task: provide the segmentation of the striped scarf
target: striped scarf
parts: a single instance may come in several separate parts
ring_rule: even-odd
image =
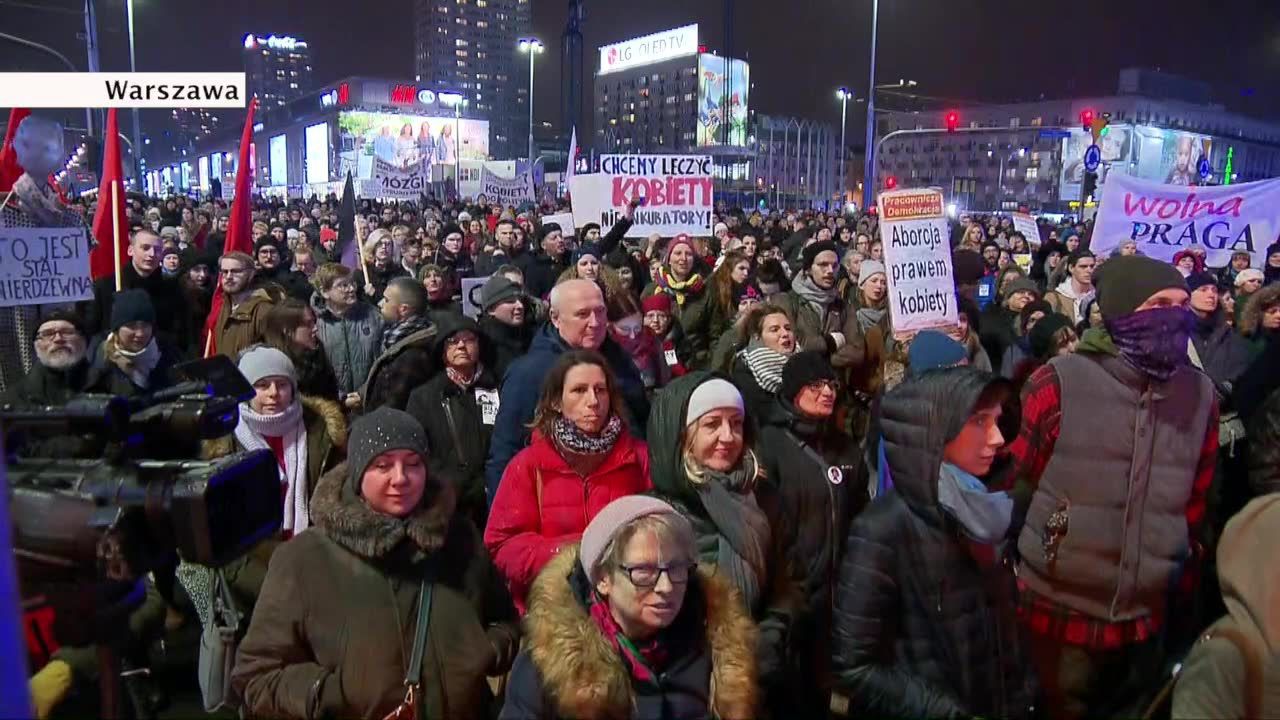
[[[765,346],[759,338],[754,338],[745,350],[740,351],[739,356],[746,364],[759,386],[768,393],[774,393],[780,388],[782,380],[781,375],[784,365],[790,356],[777,351]]]

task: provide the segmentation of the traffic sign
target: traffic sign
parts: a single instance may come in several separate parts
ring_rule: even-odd
[[[1039,131],[1039,139],[1065,139],[1070,137],[1070,131],[1062,129],[1043,129]]]
[[[1092,144],[1086,150],[1084,154],[1084,167],[1087,172],[1095,172],[1101,163],[1101,152],[1098,145]]]
[[[1207,179],[1211,172],[1210,162],[1206,158],[1202,157],[1199,162],[1198,167],[1198,173],[1201,179]]]

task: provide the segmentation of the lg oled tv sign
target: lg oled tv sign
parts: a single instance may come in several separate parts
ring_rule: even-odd
[[[644,65],[696,54],[698,50],[698,24],[686,26],[653,34],[598,48],[600,55],[600,75],[606,74]]]

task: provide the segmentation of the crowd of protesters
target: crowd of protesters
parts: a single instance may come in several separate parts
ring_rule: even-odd
[[[230,358],[252,386],[233,434],[204,444],[204,457],[270,449],[280,465],[282,531],[223,569],[182,564],[146,579],[129,630],[141,648],[187,623],[210,624],[213,599],[227,592],[244,611],[228,681],[231,702],[248,717],[619,718],[883,717],[1132,718],[1157,705],[1177,717],[1247,717],[1279,714],[1280,575],[1267,559],[1280,519],[1280,243],[1267,248],[1262,268],[1245,252],[1215,270],[1194,247],[1167,263],[1144,256],[1134,242],[1095,256],[1091,223],[1040,224],[1038,237],[1024,237],[1006,217],[960,216],[951,239],[959,324],[915,334],[896,333],[876,215],[720,208],[710,236],[632,237],[632,207],[611,229],[562,227],[539,219],[555,209],[453,201],[359,202],[355,218],[340,218],[338,198],[254,202],[251,253],[226,250],[229,211],[222,202],[130,196],[127,265],[95,285],[93,301],[44,313],[28,336],[0,338],[5,354],[34,346],[27,373],[3,391],[18,406],[62,405],[80,392],[138,396],[171,386],[173,366],[212,351]],[[30,684],[42,718],[95,676],[92,653],[66,646],[44,658]],[[50,431],[27,438],[26,455],[95,458],[100,444]],[[162,689],[130,695],[141,718],[162,704]],[[464,279],[484,279],[463,297]]]

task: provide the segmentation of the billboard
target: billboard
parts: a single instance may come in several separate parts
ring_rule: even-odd
[[[605,46],[599,48],[600,57],[598,74],[602,75],[644,65],[696,54],[698,50],[698,24],[693,24],[648,35]]]
[[[716,145],[745,146],[747,136],[749,65],[744,61],[704,53],[699,56],[698,67],[698,120],[696,137],[697,147]],[[728,133],[726,141],[725,132],[726,124]]]
[[[203,156],[198,159],[198,186],[201,192],[208,192],[210,187],[210,171],[209,160],[207,156]]]
[[[1198,166],[1200,159],[1210,157],[1212,139],[1205,135],[1144,125],[1111,125],[1099,141],[1102,159],[1098,174],[1098,197],[1108,176],[1112,174],[1127,175],[1150,181],[1168,184],[1199,185]],[[1084,173],[1083,156],[1091,141],[1090,133],[1082,129],[1072,129],[1070,136],[1063,140],[1062,172],[1060,177],[1059,198],[1076,200],[1080,195]]]
[[[323,122],[305,127],[304,134],[305,181],[309,184],[325,183],[329,182],[329,136],[328,123]]]
[[[286,137],[282,134],[269,138],[269,186],[284,186],[288,184],[288,173]]]
[[[459,151],[463,160],[486,160],[489,152],[489,123],[485,120],[412,114],[348,111],[339,113],[339,176],[344,176],[349,169],[357,178],[371,178],[375,157],[402,169],[424,165],[455,165]]]

